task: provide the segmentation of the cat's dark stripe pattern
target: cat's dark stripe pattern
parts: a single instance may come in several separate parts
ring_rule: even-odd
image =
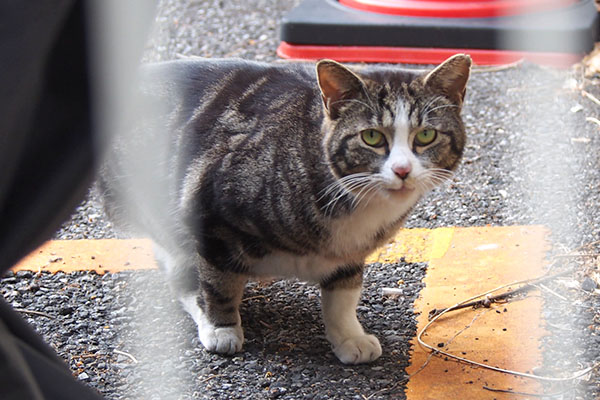
[[[456,55],[428,73],[420,74],[391,67],[376,66],[349,68],[336,62],[263,64],[239,60],[186,60],[145,66],[142,70],[139,109],[133,129],[116,138],[104,164],[99,182],[108,215],[138,232],[151,237],[156,244],[156,254],[175,293],[198,326],[201,343],[210,351],[232,353],[242,349],[243,333],[238,309],[247,279],[265,276],[294,277],[320,284],[326,335],[336,355],[346,364],[374,361],[382,352],[376,337],[366,334],[356,318],[365,257],[394,234],[420,198],[432,188],[450,178],[461,157],[465,143],[465,131],[460,115],[471,63],[467,55]]]

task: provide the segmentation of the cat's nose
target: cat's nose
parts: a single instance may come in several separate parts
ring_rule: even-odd
[[[410,173],[413,167],[409,164],[395,164],[391,167],[396,176],[403,180],[407,178]]]

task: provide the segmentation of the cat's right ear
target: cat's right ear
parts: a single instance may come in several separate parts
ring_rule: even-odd
[[[339,115],[339,109],[345,100],[356,98],[362,94],[364,89],[362,80],[350,70],[341,64],[332,60],[321,60],[316,65],[318,83],[325,109],[328,114],[330,119],[336,119]]]

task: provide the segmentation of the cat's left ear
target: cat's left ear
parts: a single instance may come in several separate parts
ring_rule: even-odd
[[[339,110],[345,100],[360,97],[364,89],[362,79],[355,74],[350,70],[341,64],[332,60],[320,60],[316,66],[318,83],[326,111],[331,119],[336,119],[339,115]]]
[[[469,55],[461,54],[456,54],[445,61],[425,76],[424,81],[425,85],[432,87],[435,90],[441,92],[447,96],[458,105],[462,105],[466,92],[466,85],[470,74],[470,70],[472,62]]]

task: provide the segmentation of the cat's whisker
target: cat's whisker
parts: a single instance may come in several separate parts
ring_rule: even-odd
[[[365,183],[365,184],[354,197],[351,203],[351,207],[354,209],[360,203],[360,199],[364,191],[367,190],[372,183],[372,181],[369,181]]]
[[[338,202],[342,199],[347,196],[349,192],[344,187],[340,187],[333,198],[328,204],[325,214],[328,215],[327,211],[330,211],[329,215],[333,215],[333,211],[334,211]]]
[[[368,89],[367,91],[366,87],[362,86],[362,91],[365,96],[369,102],[371,106],[370,109],[373,111],[377,110],[376,109],[375,105],[373,105],[377,103],[374,103],[370,95]]]
[[[429,187],[429,190],[433,190],[433,189],[442,185],[445,181],[441,181],[433,179],[429,179],[422,182]]]
[[[441,186],[441,183],[433,181],[429,180],[431,181],[424,181],[423,184],[427,192],[431,191]]]
[[[370,190],[365,193],[364,198],[370,193],[370,195],[365,203],[363,207],[365,208],[367,207],[369,203],[377,193],[378,190],[382,187],[381,182],[377,181],[379,182],[374,182],[374,184]]]
[[[432,190],[436,187],[450,181],[454,175],[453,172],[444,169],[438,168],[431,168],[421,173],[416,176],[416,181],[421,189],[425,192]]]
[[[354,210],[360,202],[360,198],[361,198],[363,192],[368,189],[369,185],[368,183],[367,185],[363,186],[357,194],[356,194],[351,203],[351,206]]]
[[[325,210],[332,209],[339,200],[344,196],[364,186],[368,185],[372,177],[372,173],[363,172],[349,175],[342,178],[335,182],[324,190],[325,193],[318,199],[322,199],[324,196],[331,195],[332,199],[323,207]]]
[[[452,181],[454,175],[446,175],[448,174],[440,175],[434,174],[431,178],[439,182],[439,184],[445,184]]]
[[[366,181],[367,176],[355,176],[351,179],[347,179],[339,184],[339,186],[334,196],[333,203],[329,205],[335,205],[342,197],[366,184],[367,180]]]
[[[421,173],[415,177],[415,184],[420,192],[424,194],[428,192],[430,189],[429,181],[426,177],[427,173]]]
[[[375,174],[371,179],[369,183],[358,193],[353,201],[353,206],[360,204],[363,200],[369,193],[373,193],[373,195],[377,192],[373,190],[380,187],[383,180]]]
[[[423,173],[431,174],[435,174],[444,175],[450,177],[454,176],[454,172],[443,168],[429,168]]]
[[[431,174],[429,177],[430,179],[438,181],[442,183],[449,181],[452,179],[452,176],[447,175]]]
[[[323,189],[320,193],[323,192],[323,194],[316,200],[319,201],[323,199],[323,198],[337,190],[343,189],[346,183],[354,181],[354,180],[366,177],[370,175],[369,173],[358,173],[350,175],[341,178],[335,181]]]
[[[433,181],[437,183],[444,183],[450,180],[451,180],[452,176],[451,175],[443,174],[432,172],[433,173],[425,174],[423,178],[427,180]]]
[[[332,199],[323,207],[324,215],[332,215],[336,205],[341,199],[349,193],[359,188],[364,185],[367,185],[371,174],[369,173],[356,173],[342,178],[334,183],[330,189],[328,194],[332,195]],[[352,207],[354,207],[354,203],[352,203]]]
[[[441,105],[433,108],[427,111],[428,112],[424,115],[426,118],[427,114],[428,114],[439,109],[448,108],[459,108],[459,106],[454,104],[444,104],[446,105]]]
[[[450,181],[451,179],[450,177],[433,175],[431,175],[427,177],[428,180],[433,182],[438,185],[444,184]]]
[[[436,183],[431,181],[423,181],[422,184],[423,190],[425,193],[429,192],[433,190],[437,187],[440,186]]]
[[[341,190],[342,186],[340,182],[336,181],[329,185],[321,191],[323,193],[317,198],[317,202],[321,200],[325,197],[333,193],[334,192]]]
[[[331,103],[334,104],[348,102],[352,102],[357,103],[363,105],[368,108],[368,109],[374,113],[376,113],[377,112],[373,106],[363,101],[356,99],[342,99]]]
[[[333,215],[333,210],[334,210],[337,203],[346,193],[343,187],[339,187],[332,199],[323,207],[324,214],[327,216],[329,215],[329,216]]]
[[[368,177],[362,178],[364,179],[353,181],[351,184],[347,185],[346,184],[346,189],[350,192],[352,192],[361,186],[369,183],[370,179]]]
[[[444,99],[444,97],[442,96],[436,96],[429,100],[423,107],[423,111],[422,113],[423,117],[426,117],[430,111],[430,107],[435,103],[439,101]]]
[[[414,184],[416,184],[418,190],[423,194],[427,193],[430,190],[425,181],[418,181]]]
[[[423,107],[424,111],[426,111],[431,105],[432,104],[437,101],[444,98],[442,97],[444,96],[438,95],[428,100]]]
[[[441,117],[433,117],[425,116],[424,118],[423,116],[423,121],[430,126],[441,125],[447,120],[447,118]]]

